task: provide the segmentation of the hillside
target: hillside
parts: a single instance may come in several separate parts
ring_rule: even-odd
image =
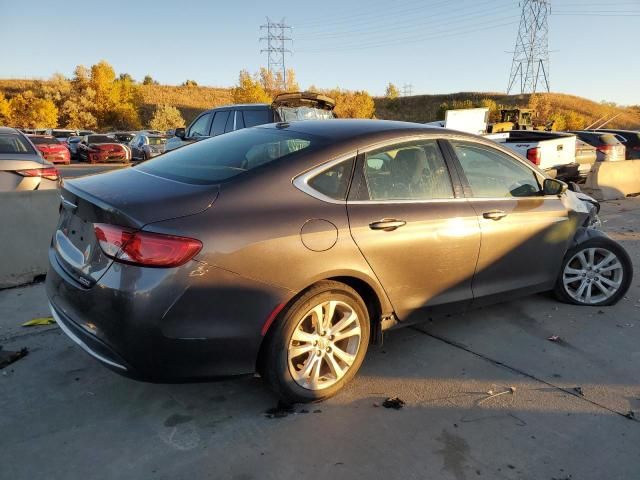
[[[395,99],[375,98],[376,118],[418,122],[422,123],[440,119],[440,107],[444,102],[449,104],[469,102],[476,104],[483,100],[491,100],[496,103],[499,108],[516,106],[525,107],[529,105],[531,95],[506,95],[502,93],[463,92],[454,94],[438,95],[423,95],[407,97],[400,97]],[[584,128],[602,117],[609,118],[619,114],[612,122],[606,125],[611,128],[625,128],[640,129],[640,111],[637,107],[627,108],[604,104],[580,97],[565,94],[552,93],[541,95],[544,99],[549,114],[573,115],[578,117],[584,125],[579,128]]]
[[[477,104],[483,100],[494,101],[497,108],[518,106],[525,107],[529,105],[530,95],[506,95],[502,93],[462,92],[460,93],[436,95],[421,95],[391,99],[380,97],[375,98],[375,118],[421,122],[427,122],[440,119],[442,103],[462,105],[467,104]],[[595,102],[584,98],[565,94],[552,93],[542,95],[545,104],[541,106],[538,122],[545,122],[548,117],[559,116],[571,119],[567,124],[576,128],[583,128],[601,118],[608,118],[619,115],[606,126],[614,128],[627,128],[640,129],[640,107],[627,108]],[[231,88],[192,86],[140,85],[141,102],[139,106],[141,117],[146,121],[157,106],[163,104],[175,106],[181,113],[188,124],[202,110],[232,103]],[[25,90],[37,90],[48,81],[13,79],[0,80],[0,90],[8,99]]]

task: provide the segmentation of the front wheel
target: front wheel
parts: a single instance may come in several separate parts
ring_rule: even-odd
[[[629,256],[623,247],[609,238],[602,237],[591,239],[574,247],[567,252],[555,289],[556,296],[562,301],[579,305],[592,306],[604,306],[616,304],[626,293],[631,283],[633,274],[633,267]]]
[[[281,315],[267,339],[268,343],[261,370],[268,383],[284,401],[294,403],[312,402],[325,399],[337,393],[356,373],[363,361],[369,344],[370,326],[366,305],[356,291],[344,284],[332,281],[324,281],[311,288],[290,305]]]

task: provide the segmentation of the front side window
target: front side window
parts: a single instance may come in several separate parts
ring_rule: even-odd
[[[190,128],[188,135],[190,137],[208,136],[208,127],[212,113],[207,113],[198,118],[193,124]]]
[[[477,198],[498,198],[523,197],[539,195],[541,190],[537,177],[533,170],[502,152],[487,146],[453,141],[451,143],[458,158],[473,194]]]
[[[343,161],[320,173],[311,178],[307,183],[311,188],[328,197],[335,200],[345,200],[347,195],[348,188],[352,170],[355,159],[351,159]]]
[[[369,152],[365,155],[364,172],[370,200],[425,200],[454,198],[453,190],[448,170],[436,139],[420,141],[396,145]]]
[[[159,176],[183,182],[195,184],[215,184],[277,160],[293,157],[298,151],[313,151],[326,145],[326,140],[291,131],[262,128],[242,130],[200,141],[166,153],[134,168]]]

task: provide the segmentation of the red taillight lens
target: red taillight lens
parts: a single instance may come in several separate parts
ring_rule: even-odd
[[[120,262],[152,267],[176,267],[182,265],[194,257],[202,249],[202,243],[198,240],[189,238],[132,230],[117,226],[104,224],[94,224],[95,234],[104,253],[108,256]]]
[[[602,145],[604,146],[600,146],[596,147],[598,151],[605,153],[611,153],[613,150],[613,146],[611,145]]]
[[[541,151],[539,147],[534,147],[536,148],[531,148],[527,150],[527,159],[532,163],[536,165],[540,165],[541,159]]]
[[[59,176],[57,169],[54,167],[47,167],[45,168],[35,169],[19,170],[15,172],[25,177],[40,177],[51,180],[58,180]]]

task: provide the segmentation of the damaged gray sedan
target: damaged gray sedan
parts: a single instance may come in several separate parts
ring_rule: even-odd
[[[88,353],[119,373],[144,380],[175,381],[258,372],[284,400],[296,402],[318,401],[336,393],[357,373],[370,342],[380,341],[383,331],[523,295],[553,290],[560,300],[586,306],[612,305],[625,295],[632,278],[631,260],[623,248],[596,228],[598,203],[546,175],[525,159],[481,137],[401,122],[344,120],[309,121],[252,127],[198,142],[125,170],[68,181],[62,187],[61,217],[51,245],[47,291],[54,317],[63,330]]]

